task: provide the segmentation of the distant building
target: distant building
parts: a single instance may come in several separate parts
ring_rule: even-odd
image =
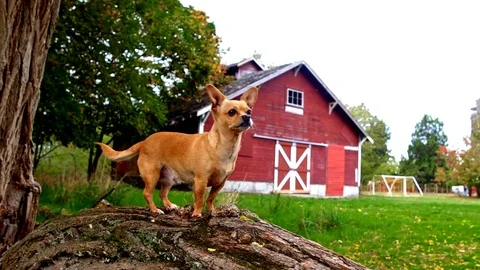
[[[471,110],[475,112],[471,115],[471,130],[472,134],[475,132],[480,132],[480,100],[479,98],[476,102],[476,107],[473,107]]]

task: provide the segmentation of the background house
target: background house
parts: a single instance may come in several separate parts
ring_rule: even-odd
[[[308,194],[321,197],[339,197],[358,196],[361,176],[361,145],[367,140],[374,142],[338,99],[306,62],[302,61],[266,69],[252,58],[228,66],[226,73],[235,77],[235,81],[221,89],[228,99],[239,99],[242,94],[253,86],[259,87],[259,97],[251,115],[255,125],[243,134],[242,144],[235,170],[229,178],[223,191],[232,191],[256,193],[291,193]],[[188,107],[188,111],[176,114],[171,120],[167,130],[188,133],[202,133],[211,129],[214,120],[210,114],[211,104],[206,98]],[[128,162],[118,162],[117,171],[120,176],[136,166],[135,160]]]

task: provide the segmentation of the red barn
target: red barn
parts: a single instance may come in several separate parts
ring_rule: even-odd
[[[239,63],[230,65],[227,72],[235,76],[236,80],[222,90],[228,99],[237,99],[252,86],[259,87],[259,97],[251,115],[255,126],[243,134],[242,145],[235,169],[223,190],[228,191],[263,193],[301,193],[324,197],[339,197],[358,196],[361,162],[361,146],[366,140],[373,141],[339,100],[311,68],[308,64],[303,61],[284,65],[265,70],[253,59],[248,59]],[[212,127],[213,120],[209,113],[211,104],[195,110],[199,121],[198,132],[208,131]]]
[[[303,61],[284,65],[265,70],[255,59],[249,59],[228,66],[227,74],[235,76],[235,81],[222,89],[228,99],[239,99],[242,94],[252,86],[259,87],[259,97],[251,115],[255,126],[243,134],[242,143],[235,169],[222,191],[231,191],[261,193],[295,193],[308,194],[321,197],[346,197],[359,195],[361,159],[361,146],[366,140],[373,141],[338,99],[311,68],[308,64]],[[210,115],[211,103],[204,99],[199,105],[189,106],[188,112],[178,113],[170,120],[166,130],[188,133],[203,133],[211,128],[213,120]],[[117,173],[121,177],[128,171],[136,171],[135,160],[128,162],[118,162]]]

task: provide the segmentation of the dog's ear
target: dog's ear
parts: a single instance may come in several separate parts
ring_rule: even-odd
[[[206,85],[206,90],[209,97],[211,101],[213,106],[212,107],[220,106],[222,103],[226,98],[216,87],[211,84],[207,84],[209,85]]]
[[[258,88],[256,87],[252,87],[244,93],[241,97],[241,100],[245,101],[250,108],[253,108],[257,100],[258,94]]]

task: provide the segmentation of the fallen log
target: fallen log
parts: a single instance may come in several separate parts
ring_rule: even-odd
[[[217,208],[214,216],[197,219],[190,219],[191,205],[163,215],[151,215],[145,207],[108,207],[84,210],[74,215],[54,219],[40,226],[3,254],[0,260],[0,269],[180,269],[366,269],[365,267],[318,244],[260,219],[254,214],[246,210],[241,210],[233,205],[224,205]]]

